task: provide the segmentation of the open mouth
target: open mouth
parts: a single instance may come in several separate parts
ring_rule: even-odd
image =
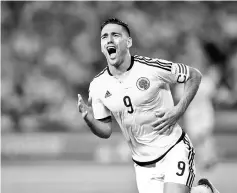
[[[116,48],[114,46],[111,46],[107,47],[107,50],[111,58],[114,58],[116,55]]]

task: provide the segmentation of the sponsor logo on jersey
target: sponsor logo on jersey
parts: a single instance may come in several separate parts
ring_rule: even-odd
[[[142,77],[138,79],[136,84],[138,89],[143,91],[148,89],[150,86],[150,82],[148,78]]]
[[[105,98],[107,98],[111,96],[112,95],[107,89],[106,95],[105,93]]]

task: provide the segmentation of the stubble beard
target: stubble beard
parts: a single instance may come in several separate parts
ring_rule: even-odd
[[[113,68],[118,68],[121,64],[122,63],[117,60],[111,61],[112,60],[108,61],[108,63],[109,65],[115,67]]]
[[[112,66],[116,68],[118,68],[121,64],[122,62],[119,56],[117,55],[115,59],[110,59],[110,56],[107,56],[107,61],[108,65]]]
[[[123,52],[117,53],[116,58],[112,60],[108,54],[106,57],[108,65],[112,66],[116,68],[118,68],[125,60],[125,59],[127,52],[125,51]]]

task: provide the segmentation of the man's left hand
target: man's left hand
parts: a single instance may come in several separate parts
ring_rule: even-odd
[[[163,109],[156,112],[155,116],[159,118],[151,124],[154,128],[154,130],[158,131],[158,134],[171,133],[175,124],[176,124],[180,117],[180,115],[175,107],[174,107],[170,109]]]

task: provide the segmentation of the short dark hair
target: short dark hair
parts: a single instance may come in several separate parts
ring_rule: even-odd
[[[128,25],[128,24],[116,18],[110,18],[108,19],[102,23],[101,27],[101,31],[103,29],[105,25],[109,24],[113,24],[122,25],[120,26],[124,27],[130,37],[130,31]]]

